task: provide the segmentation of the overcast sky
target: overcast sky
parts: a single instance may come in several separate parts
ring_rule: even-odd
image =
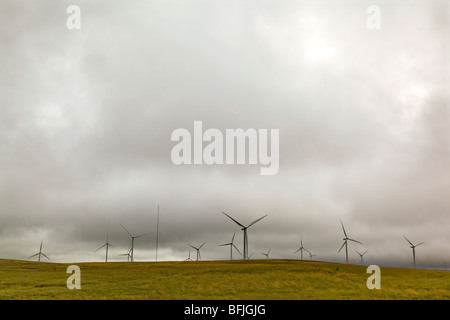
[[[216,245],[228,242],[236,230],[236,244],[242,252],[242,231],[220,211],[224,211],[245,225],[264,215],[269,215],[248,230],[251,258],[265,258],[260,253],[271,249],[271,258],[294,258],[301,241],[319,260],[345,262],[345,252],[338,252],[344,238],[339,220],[345,224],[348,236],[365,244],[349,244],[350,262],[359,263],[358,251],[368,250],[364,260],[369,264],[411,266],[412,252],[402,234],[415,243],[426,241],[416,251],[418,267],[443,268],[450,260],[450,127],[449,52],[450,6],[449,1],[260,1],[73,1],[13,1],[0,2],[0,258],[24,259],[39,251],[40,240],[44,241],[43,250],[54,262],[103,261],[104,251],[93,252],[104,243],[109,232],[110,260],[123,260],[130,241],[121,223],[133,234],[152,233],[135,241],[135,260],[155,260],[156,216],[160,204],[159,260],[184,260],[190,251],[187,243],[195,246],[207,241],[201,252],[203,259],[229,259],[229,249]],[[169,139],[176,128],[192,130],[194,120],[202,120],[204,128],[280,129],[280,167],[277,175],[260,176],[259,165],[173,165],[170,155],[175,143]],[[81,7],[81,30],[68,30],[66,8],[72,3]],[[380,7],[381,29],[369,30],[367,7],[373,3]]]

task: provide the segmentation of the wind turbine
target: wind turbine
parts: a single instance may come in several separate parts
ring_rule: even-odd
[[[347,235],[343,224],[341,220],[341,224],[343,231],[345,237],[343,238],[344,242],[338,252],[339,253],[345,245],[346,251],[346,262],[348,265],[348,243],[347,245],[348,240],[358,243],[363,244],[362,242],[349,238],[348,237]]]
[[[301,244],[300,248],[296,251],[295,250],[294,254],[300,251],[301,253],[301,260],[303,260],[303,250],[307,251],[308,253],[308,251],[303,245],[302,240],[302,236],[301,239]]]
[[[197,251],[197,260],[198,262],[200,258],[201,261],[201,257],[200,250],[202,247],[206,242],[204,242],[204,243],[199,246],[200,247],[195,247],[189,244],[188,245],[193,248]]]
[[[232,239],[230,243],[221,244],[217,246],[230,246],[230,260],[233,260],[233,256],[232,251],[233,253],[233,247],[242,255],[238,249],[234,244],[235,233],[234,232]]]
[[[265,256],[266,256],[266,260],[267,259],[269,258],[269,254],[271,249],[270,247],[267,253],[260,253]]]
[[[109,246],[114,247],[114,246],[109,243],[108,238],[108,232],[107,235],[107,239],[106,243],[96,250],[94,251],[96,252],[106,246],[106,257],[105,262],[108,262],[108,250]]]
[[[121,224],[120,224],[125,231],[130,235],[131,239],[131,247],[130,252],[131,250],[130,259],[131,257],[131,262],[134,262],[134,239],[137,238],[150,234],[148,233],[142,234],[135,236],[134,236]]]
[[[363,257],[367,251],[367,250],[363,253],[362,254],[356,250],[354,251],[359,254],[361,259],[361,265],[363,265]]]
[[[311,253],[311,252],[305,249],[309,254],[310,258],[310,261],[312,261],[312,258],[316,256],[318,256]]]
[[[49,260],[50,260],[50,258],[42,252],[42,247],[43,241],[41,241],[40,248],[39,252],[29,257],[29,259],[33,257],[38,256],[38,260],[40,263],[41,259],[41,255],[45,257]]]
[[[130,246],[127,253],[121,254],[119,255],[122,256],[127,256],[127,262],[129,262],[131,257],[130,253],[131,249],[131,244]]]
[[[189,250],[189,254],[188,258],[187,258],[183,261],[192,261],[191,256],[191,250]]]
[[[127,262],[129,262],[131,257],[130,252],[124,254],[120,254],[120,256],[127,256]]]
[[[413,251],[413,264],[414,268],[416,267],[415,258],[415,248],[420,245],[424,243],[425,242],[418,243],[420,244],[415,245],[409,240],[404,236],[403,236],[409,243],[410,244]]]
[[[244,259],[248,259],[248,242],[247,229],[254,224],[267,216],[267,215],[264,216],[254,221],[247,226],[245,226],[240,223],[230,216],[224,212],[222,210],[222,213],[228,217],[238,225],[241,227],[244,235],[243,246],[243,257]]]

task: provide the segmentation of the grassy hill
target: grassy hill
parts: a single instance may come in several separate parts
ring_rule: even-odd
[[[77,263],[81,270],[81,290],[69,290],[65,285],[70,274],[65,273],[69,264],[49,263],[0,259],[0,299],[160,299],[171,300],[216,299],[237,299],[241,300],[258,299],[264,300],[271,299],[280,300],[303,299],[450,299],[450,271],[421,270],[381,267],[381,290],[369,290],[366,285],[367,278],[371,275],[366,273],[367,267],[362,266],[310,261],[286,260],[213,261],[193,262],[143,262]]]

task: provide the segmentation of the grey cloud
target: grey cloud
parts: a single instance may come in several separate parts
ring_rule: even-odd
[[[101,260],[102,255],[91,252],[103,243],[107,230],[118,246],[116,254],[126,250],[129,242],[120,222],[136,232],[154,232],[140,243],[137,253],[142,259],[153,259],[157,204],[161,204],[161,259],[185,259],[189,249],[186,244],[207,241],[202,257],[227,259],[229,251],[216,247],[236,233],[237,245],[242,246],[242,232],[219,212],[223,210],[247,223],[265,214],[269,215],[249,232],[251,250],[257,255],[272,246],[271,257],[292,258],[302,235],[319,260],[344,261],[337,253],[342,236],[338,219],[342,219],[353,236],[367,244],[367,261],[409,266],[409,252],[401,234],[428,243],[421,250],[423,266],[438,267],[447,259],[438,253],[448,249],[449,204],[447,200],[449,144],[448,47],[448,3],[419,1],[395,4],[385,1],[378,3],[382,10],[382,30],[370,32],[365,26],[367,4],[359,1],[335,2],[288,1],[278,2],[205,1],[137,2],[127,6],[117,2],[78,2],[82,10],[82,30],[68,31],[65,25],[67,3],[50,1],[7,1],[1,4],[0,138],[0,180],[0,257],[22,258],[33,254],[42,237],[56,261]],[[205,128],[280,128],[280,173],[271,177],[259,176],[259,166],[175,166],[170,162],[171,132],[179,127],[192,130],[193,120],[202,120]]]

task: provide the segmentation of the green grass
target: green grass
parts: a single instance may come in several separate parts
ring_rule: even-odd
[[[194,262],[143,262],[77,263],[81,270],[81,290],[69,290],[66,286],[67,279],[70,275],[65,272],[69,264],[49,263],[0,259],[0,299],[155,299],[175,300],[212,299],[243,300],[256,299],[260,300],[333,299],[450,299],[450,271],[421,270],[381,267],[381,290],[369,290],[366,285],[367,278],[366,267],[331,263],[289,260],[212,261]]]

